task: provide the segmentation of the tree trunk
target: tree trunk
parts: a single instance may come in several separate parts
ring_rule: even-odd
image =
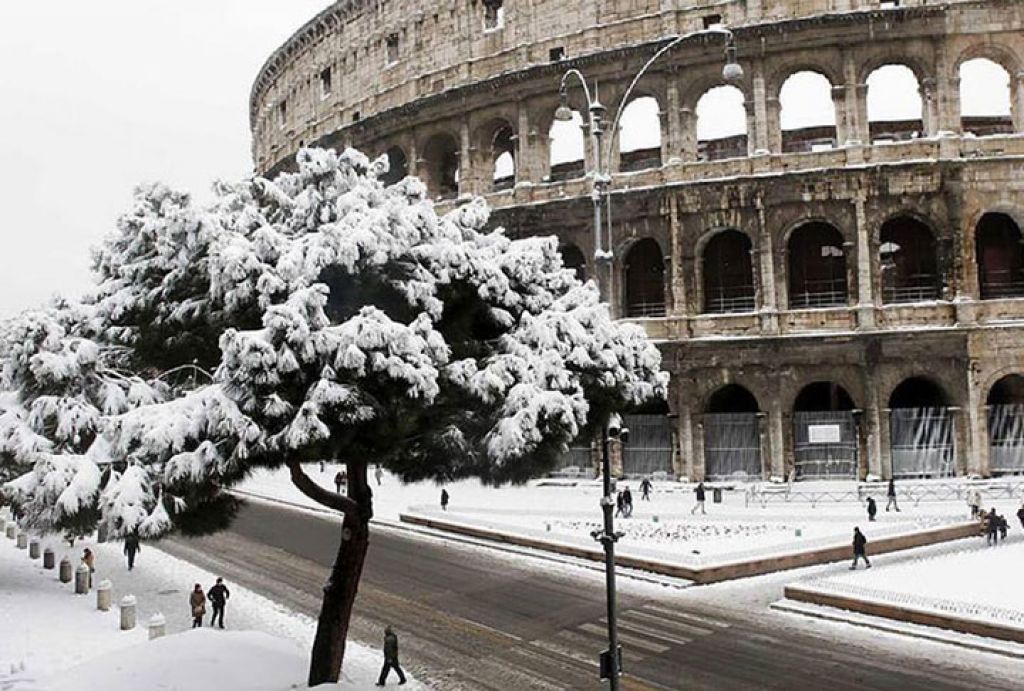
[[[308,682],[310,687],[328,683],[336,683],[340,678],[351,614],[355,600],[369,542],[369,521],[372,516],[372,495],[367,480],[366,463],[348,463],[348,497],[358,504],[359,511],[345,512],[339,549],[329,577],[323,588],[323,599],[312,651]]]

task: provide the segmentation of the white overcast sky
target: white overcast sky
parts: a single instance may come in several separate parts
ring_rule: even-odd
[[[248,100],[250,86],[264,59],[297,28],[330,2],[325,0],[0,0],[0,318],[42,303],[55,293],[77,295],[90,283],[90,249],[113,227],[116,216],[127,208],[132,189],[138,182],[158,179],[205,196],[211,180],[239,178],[251,171]]]
[[[266,57],[298,27],[330,2],[325,0],[0,0],[0,291],[0,318],[43,303],[54,294],[79,295],[90,283],[90,249],[113,228],[116,216],[127,208],[133,187],[141,181],[162,180],[204,198],[212,180],[240,178],[251,171],[248,99],[251,83]],[[813,76],[785,101],[801,103],[800,114],[784,102],[784,118],[792,127],[826,123],[832,118],[827,84],[815,84]],[[1008,104],[1005,74],[962,74],[973,114],[991,114]],[[719,89],[721,109],[699,122],[702,138],[734,134],[745,129],[741,98]],[[896,80],[886,91],[871,85],[883,119],[915,116],[916,90]],[[657,145],[656,113],[641,107],[637,137],[623,130],[624,149]],[[577,129],[565,152],[583,145]]]

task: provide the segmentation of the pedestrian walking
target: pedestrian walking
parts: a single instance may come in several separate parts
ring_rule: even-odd
[[[444,511],[446,511],[450,500],[450,496],[446,489],[442,487],[440,500],[442,509]]]
[[[888,512],[891,508],[898,512],[900,511],[897,502],[897,498],[894,478],[890,478],[888,486],[886,511]]]
[[[866,506],[869,519],[869,521],[875,521],[875,517],[877,513],[877,505],[875,501],[872,497],[868,497]]]
[[[623,490],[623,500],[624,518],[630,518],[633,510],[633,500],[631,492],[628,486],[625,486]]]
[[[989,545],[995,545],[997,541],[999,526],[999,517],[994,506],[987,515],[987,519],[985,523],[985,528],[987,543]]]
[[[321,473],[325,472],[325,463],[323,460],[319,461],[319,469]]]
[[[384,662],[376,686],[384,686],[389,675],[392,669],[396,672],[399,678],[399,685],[404,685],[406,682],[406,678],[402,669],[399,663],[398,646],[398,639],[391,626],[386,626],[385,633],[383,650],[384,656]]]
[[[1001,515],[997,515],[998,522],[997,527],[999,533],[999,538],[1000,542],[1005,541],[1007,534],[1009,528],[1007,519]]]
[[[383,471],[380,465],[378,464],[375,471],[375,477],[377,485],[380,486],[382,483]]]
[[[345,481],[345,475],[340,471],[336,473],[334,479],[334,483],[336,486],[336,492],[340,494],[341,492],[341,488]]]
[[[95,555],[89,548],[85,548],[83,552],[82,561],[89,569],[89,577],[88,582],[89,588],[92,588],[93,576],[95,572]]]
[[[968,491],[967,500],[971,513],[971,518],[974,519],[978,518],[981,513],[981,499],[979,490],[975,487]]]
[[[703,515],[706,513],[705,508],[705,501],[706,495],[703,482],[699,482],[694,490],[696,502],[695,503],[691,510],[691,514],[694,514],[698,507]]]
[[[859,559],[863,559],[867,568],[871,568],[871,564],[866,555],[866,546],[867,542],[866,538],[859,529],[860,528],[855,526],[853,538],[853,552],[854,558],[850,570],[855,570]]]
[[[196,583],[193,590],[190,594],[189,599],[190,608],[193,620],[192,628],[198,628],[202,627],[202,620],[205,614],[206,597],[203,592],[201,585]]]
[[[136,556],[141,550],[140,542],[137,534],[132,533],[125,538],[123,551],[127,558],[128,571],[133,570]]]
[[[624,504],[625,500],[623,491],[620,491],[616,493],[615,503],[616,505],[615,517],[618,517],[624,515]]]
[[[646,501],[650,501],[650,494],[652,490],[652,484],[649,478],[645,477],[640,484],[640,489],[642,493],[642,500]]]
[[[1021,522],[1022,528],[1024,528],[1024,504],[1022,504],[1021,508],[1018,510],[1016,514],[1020,522]]]
[[[223,584],[223,578],[218,577],[214,586],[208,591],[207,596],[211,603],[212,607],[211,627],[218,623],[219,617],[219,628],[224,629],[224,614],[226,603],[230,596],[230,592],[227,587]]]

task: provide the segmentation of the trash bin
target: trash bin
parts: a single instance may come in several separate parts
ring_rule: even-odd
[[[722,489],[717,487],[712,489],[713,493],[713,503],[722,503]]]

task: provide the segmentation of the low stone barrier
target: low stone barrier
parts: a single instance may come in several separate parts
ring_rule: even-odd
[[[616,564],[621,567],[637,569],[693,581],[699,584],[707,584],[815,565],[852,559],[852,547],[846,544],[798,552],[776,554],[740,561],[694,566],[620,554],[616,554]],[[551,541],[453,522],[440,518],[411,514],[400,514],[400,520],[405,523],[487,540],[542,550],[593,561],[604,561],[603,550]],[[888,553],[955,540],[978,535],[978,523],[972,522],[872,540],[868,546],[869,556]]]
[[[928,626],[1019,643],[1024,643],[1024,629],[960,617],[955,614],[920,610],[908,606],[861,599],[851,595],[825,592],[798,585],[789,585],[784,588],[785,599],[830,607],[905,622]]]

